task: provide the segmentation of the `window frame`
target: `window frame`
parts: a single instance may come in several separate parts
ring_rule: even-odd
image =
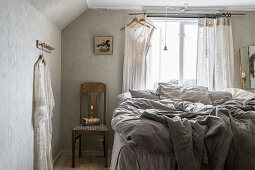
[[[178,84],[180,85],[184,85],[184,45],[185,31],[184,29],[185,25],[196,25],[198,24],[198,20],[195,18],[176,19],[171,18],[170,20],[168,17],[167,22],[179,22],[179,35],[178,33],[179,39],[179,75]],[[151,18],[149,19],[153,22],[165,22],[167,21],[163,18]],[[162,47],[162,43],[165,41],[160,41],[160,47]],[[162,38],[162,30],[160,30],[160,35]],[[159,71],[159,79],[161,79],[161,74]],[[161,49],[160,51],[160,61],[162,56],[161,53]],[[159,67],[161,67],[161,62],[159,62]]]

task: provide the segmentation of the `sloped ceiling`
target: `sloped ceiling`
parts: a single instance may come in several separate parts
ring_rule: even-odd
[[[87,0],[26,0],[36,8],[61,30],[71,23],[74,20],[84,12],[86,11],[88,7],[86,1]]]

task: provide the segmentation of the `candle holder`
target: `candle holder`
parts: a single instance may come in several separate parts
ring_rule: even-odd
[[[90,117],[88,118],[83,118],[83,125],[89,125],[96,124],[100,124],[100,119],[96,118],[93,118],[94,113],[93,112],[93,106],[91,106]]]

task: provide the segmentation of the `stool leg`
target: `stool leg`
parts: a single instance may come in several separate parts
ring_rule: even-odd
[[[104,151],[105,163],[105,167],[108,167],[108,133],[104,135]]]
[[[79,157],[81,157],[81,141],[82,135],[80,135],[79,140]]]
[[[105,145],[105,134],[104,137],[103,143],[104,147],[104,158],[106,155],[105,150],[106,152]]]
[[[76,136],[74,130],[72,133],[72,166],[74,169],[75,165],[75,150],[76,138],[75,140]]]

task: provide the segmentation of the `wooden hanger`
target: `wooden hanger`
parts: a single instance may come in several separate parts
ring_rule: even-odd
[[[126,26],[130,26],[131,24],[136,23],[136,24],[134,25],[139,24],[149,27],[149,26],[142,23],[139,23],[138,19],[135,17],[136,18],[132,18],[134,19],[128,24]],[[123,27],[120,29],[121,31],[125,30],[125,26]]]
[[[40,54],[39,58],[41,59],[44,64],[46,64],[46,62],[43,54]]]
[[[146,21],[145,18],[141,18],[139,21],[140,25],[143,21],[144,22],[149,25],[155,28],[156,28],[154,25]]]
[[[139,22],[137,18],[136,17],[134,18],[133,19],[129,24],[126,25],[129,26],[134,23],[136,22],[137,24]],[[121,31],[125,29],[125,26],[120,29]]]
[[[43,54],[44,49],[43,45],[41,49],[41,54],[39,55],[39,59],[43,60],[42,61],[42,64],[43,62],[46,66],[46,62]]]

